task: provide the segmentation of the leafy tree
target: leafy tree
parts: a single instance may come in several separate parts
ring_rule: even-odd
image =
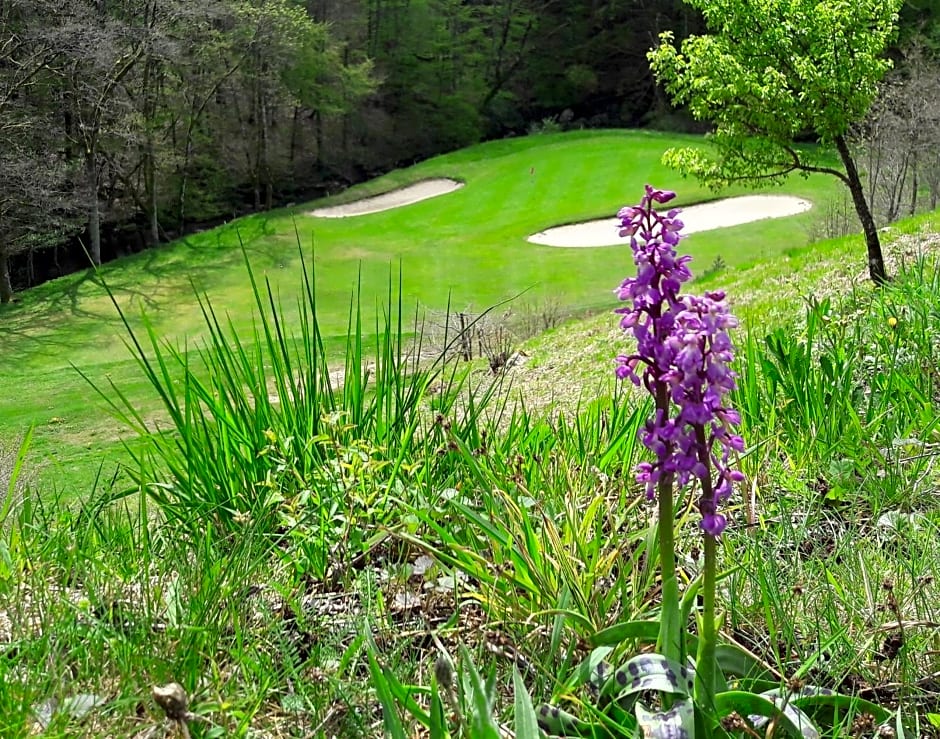
[[[489,43],[486,32],[492,10],[489,2],[469,4],[454,0],[370,0],[367,4],[366,38],[360,42],[374,62],[380,83],[372,99],[364,137],[370,141],[371,152],[395,161],[424,156],[476,142],[484,134],[480,103],[486,96],[485,68],[491,63],[484,51]]]
[[[35,0],[29,3],[10,2],[0,3],[0,145],[0,304],[13,300],[10,260],[17,255],[28,254],[54,244],[75,230],[74,205],[70,197],[69,169],[60,145],[64,133],[56,125],[48,79],[60,58],[51,29],[59,7],[49,0]]]
[[[169,196],[163,204],[178,233],[184,232],[188,220],[220,212],[232,205],[224,199],[228,194],[227,184],[239,178],[230,165],[233,157],[224,155],[222,142],[234,137],[234,132],[222,125],[231,116],[219,102],[221,89],[244,63],[245,54],[236,52],[236,34],[234,14],[226,0],[203,0],[191,4],[178,14],[169,34],[175,41],[173,59],[165,61],[167,79],[161,90],[163,98],[158,108],[167,121],[162,138],[172,141],[173,150],[165,159],[171,171],[164,174],[162,182]]]
[[[905,0],[900,12],[899,24],[901,45],[908,46],[913,42],[923,44],[932,56],[936,57],[940,52],[940,0]]]
[[[329,118],[346,115],[361,99],[375,91],[376,81],[373,76],[373,63],[334,38],[331,26],[308,17],[303,24],[305,30],[293,56],[282,70],[281,79],[287,99],[293,111],[292,118],[293,127],[289,149],[290,159],[294,160],[298,146],[297,124],[301,114],[314,122],[316,146],[316,164],[322,165],[324,149],[324,121]]]
[[[125,146],[135,128],[131,118],[132,109],[123,86],[133,77],[129,76],[144,55],[146,46],[137,26],[111,15],[105,4],[84,0],[72,0],[62,10],[62,23],[56,33],[56,48],[64,61],[60,70],[62,78],[67,135],[73,148],[79,151],[84,170],[89,256],[94,264],[101,264],[102,190],[112,167],[108,164],[108,154]]]
[[[713,122],[712,152],[687,148],[671,150],[665,155],[666,162],[716,188],[736,180],[756,184],[780,183],[790,172],[833,174],[847,185],[866,238],[870,278],[878,285],[887,279],[878,233],[847,138],[851,125],[863,119],[878,91],[878,83],[892,64],[883,54],[895,34],[901,0],[687,0],[702,11],[712,34],[689,37],[676,49],[671,32],[660,35],[661,44],[649,53],[652,69],[677,104],[686,104],[695,118]],[[794,142],[809,135],[837,149],[844,171],[825,164],[820,155],[798,150]]]
[[[245,51],[239,63],[237,87],[229,91],[242,132],[241,139],[243,155],[248,165],[256,209],[273,207],[273,195],[276,177],[284,168],[284,155],[295,148],[280,131],[296,131],[291,127],[278,125],[283,117],[296,114],[301,108],[320,114],[336,114],[371,89],[369,62],[345,63],[326,23],[316,23],[307,12],[291,0],[240,0],[232,4],[237,22],[234,31],[235,46]]]

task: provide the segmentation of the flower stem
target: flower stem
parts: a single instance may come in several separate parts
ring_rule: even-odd
[[[662,584],[662,598],[658,652],[664,656],[681,663],[685,660],[679,620],[679,596],[676,576],[674,530],[674,510],[672,477],[670,474],[660,481],[658,494],[659,508],[658,530],[659,538],[659,549]]]
[[[716,645],[715,610],[717,543],[716,537],[706,533],[702,536],[704,540],[704,573],[702,593],[703,606],[699,647],[696,661],[697,685],[697,702],[710,711],[714,709],[716,674],[715,649]]]
[[[703,546],[704,566],[702,592],[703,607],[700,626],[699,645],[696,661],[696,694],[697,702],[713,714],[716,685],[716,663],[715,659],[716,643],[715,615],[717,552],[717,537],[703,530]],[[707,504],[713,514],[715,504],[713,483],[711,476],[711,459],[704,426],[700,425],[695,429],[699,460],[705,470],[700,479],[702,498],[701,507],[704,513]]]
[[[680,622],[680,605],[676,574],[675,541],[674,537],[675,517],[673,493],[673,474],[663,474],[658,483],[658,526],[659,554],[662,584],[662,596],[658,652],[664,656],[680,663],[684,662],[684,641],[682,637],[682,626]],[[662,382],[657,389],[656,405],[664,423],[669,406],[668,390]]]

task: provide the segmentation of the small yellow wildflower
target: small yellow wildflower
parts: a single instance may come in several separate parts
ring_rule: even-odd
[[[898,322],[897,318],[893,316],[892,316],[887,319],[887,323],[889,327],[893,329],[897,326]]]

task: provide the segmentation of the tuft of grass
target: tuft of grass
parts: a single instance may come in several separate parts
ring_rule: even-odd
[[[26,459],[32,434],[30,430],[18,446],[12,447],[8,446],[4,440],[0,439],[0,523],[6,520],[12,507],[23,498],[29,488],[32,476],[26,466]]]

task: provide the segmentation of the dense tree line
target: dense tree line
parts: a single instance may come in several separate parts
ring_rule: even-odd
[[[273,206],[275,190],[299,171],[316,167],[320,154],[312,149],[300,121],[313,110],[330,115],[346,111],[373,89],[372,66],[363,54],[349,54],[303,8],[288,0],[245,2],[221,0],[64,0],[14,0],[0,3],[3,46],[0,50],[0,128],[4,141],[0,179],[0,300],[10,299],[9,259],[80,232],[92,262],[102,261],[102,226],[128,223],[143,243],[152,244],[183,230],[188,222],[218,215],[248,199],[254,208]]]
[[[657,95],[643,55],[661,29],[696,22],[681,2],[623,2],[590,0],[109,0],[0,0],[0,301],[11,299],[14,275],[20,286],[88,263],[80,251],[42,250],[71,238],[96,262],[171,238],[196,223],[334,190],[395,166],[491,137],[523,132],[534,121],[557,115],[576,125],[635,125],[668,109]]]
[[[645,55],[663,30],[671,30],[680,38],[703,29],[699,12],[676,0],[0,0],[0,302],[9,301],[13,288],[174,237],[200,223],[335,190],[388,169],[487,138],[518,134],[548,118],[572,126],[688,125],[654,83]],[[905,6],[907,30],[931,40],[932,0],[912,0]],[[70,240],[89,252],[53,248]]]

